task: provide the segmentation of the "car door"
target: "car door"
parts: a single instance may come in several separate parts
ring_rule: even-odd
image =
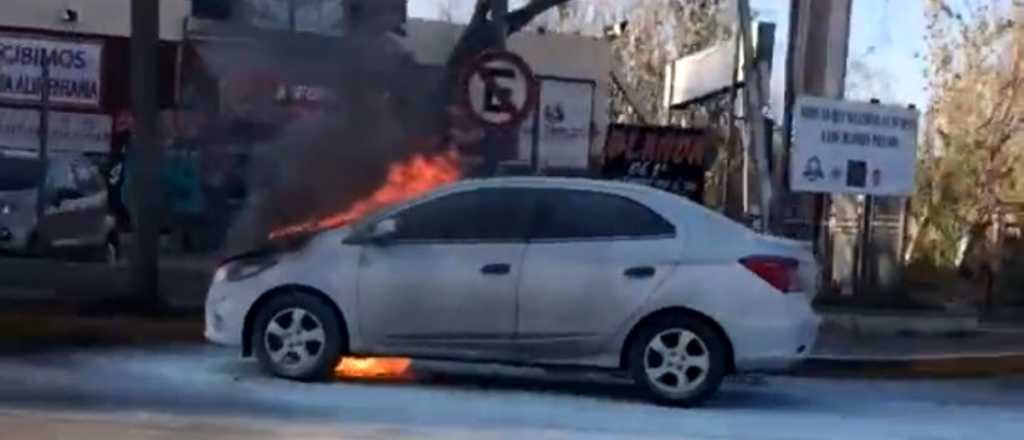
[[[531,208],[528,193],[512,188],[488,188],[450,194],[410,207],[388,218],[396,221],[393,237],[384,242],[364,245],[361,252],[358,287],[361,329],[369,345],[390,353],[454,356],[469,358],[501,358],[506,344],[515,334],[516,289],[522,269],[526,233],[530,223]]]
[[[674,269],[680,257],[675,227],[660,215],[635,200],[616,194],[583,190],[549,189],[538,193],[537,222],[528,244],[519,294],[518,340],[523,351],[535,359],[556,361],[560,358],[576,357],[597,352]]]

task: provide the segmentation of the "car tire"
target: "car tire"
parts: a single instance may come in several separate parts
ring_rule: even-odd
[[[632,340],[629,353],[629,366],[636,385],[649,397],[658,404],[679,407],[691,407],[701,405],[719,389],[727,371],[727,346],[720,335],[699,320],[686,315],[658,321],[641,328]]]
[[[330,379],[346,345],[344,330],[332,306],[317,296],[302,292],[291,292],[275,296],[258,310],[250,337],[257,359],[264,370],[276,376],[299,381],[320,381]]]

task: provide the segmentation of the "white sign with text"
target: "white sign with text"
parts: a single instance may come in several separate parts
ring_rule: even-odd
[[[91,41],[72,41],[42,38],[30,38],[8,35],[0,35],[0,99],[19,101],[39,102],[42,98],[43,65],[49,66],[50,90],[50,99],[52,103],[95,107],[99,106],[102,87],[101,78],[101,67],[103,48],[102,43]]]
[[[793,146],[790,158],[790,186],[796,192],[826,193],[847,193],[886,196],[905,196],[914,192],[916,165],[919,114],[916,109],[804,96],[798,98],[793,110]]]
[[[50,111],[48,123],[48,149],[52,151],[70,151],[88,153],[109,153],[112,128],[112,120],[109,115]],[[40,149],[40,138],[39,134],[40,112],[35,110],[7,108],[0,108],[0,146],[12,148],[36,150]]]
[[[591,130],[593,118],[593,105],[595,85],[591,82],[553,79],[544,79],[542,83],[540,104],[539,159],[541,167],[584,169],[588,168],[591,151]]]

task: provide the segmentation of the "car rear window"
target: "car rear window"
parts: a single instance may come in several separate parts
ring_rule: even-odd
[[[36,159],[22,158],[0,158],[0,191],[16,191],[37,188],[39,184],[43,167],[40,161]]]

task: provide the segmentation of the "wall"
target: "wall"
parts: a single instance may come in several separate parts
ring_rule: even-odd
[[[130,36],[131,10],[130,5],[133,0],[4,0],[0,18],[0,27],[11,27],[80,34],[110,36]],[[184,22],[191,10],[191,0],[159,0],[161,7],[160,15],[161,23],[161,39],[168,41],[182,41]],[[76,23],[65,23],[60,20],[61,12],[66,9],[74,9],[80,14]]]
[[[599,156],[603,147],[609,120],[609,108],[611,84],[612,54],[607,42],[596,38],[563,34],[522,32],[513,36],[509,42],[510,50],[524,57],[538,75],[594,81],[596,85],[594,104],[594,122],[598,131],[593,138],[590,152],[592,157]],[[419,62],[431,65],[443,65],[462,32],[463,27],[445,22],[410,20],[406,27],[409,36],[403,42],[414,54]]]

